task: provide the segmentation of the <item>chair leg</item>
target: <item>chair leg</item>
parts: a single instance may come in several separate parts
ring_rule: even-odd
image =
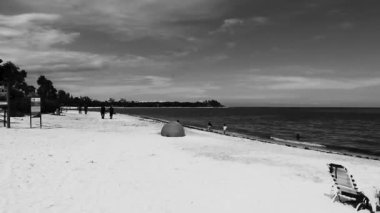
[[[379,211],[380,213],[380,189],[376,189],[375,187],[375,199],[374,197],[375,203],[374,201],[373,207],[375,212]]]
[[[374,211],[371,204],[369,203],[363,202],[359,202],[361,203],[357,204],[356,209],[356,211],[363,210],[361,209],[366,209],[370,211],[372,213],[376,212]]]
[[[363,204],[364,203],[359,203],[358,205],[357,203],[356,209],[355,207],[356,211],[362,210],[360,209],[364,209],[362,208]]]
[[[336,202],[338,199],[338,194],[335,194],[332,199],[332,202]]]

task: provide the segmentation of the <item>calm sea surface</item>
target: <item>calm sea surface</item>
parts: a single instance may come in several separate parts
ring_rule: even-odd
[[[205,128],[210,120],[214,129],[222,129],[223,123],[226,123],[229,131],[247,135],[265,138],[273,137],[294,140],[297,133],[301,135],[301,141],[323,144],[330,149],[335,150],[341,150],[378,156],[380,156],[380,108],[267,108],[245,107],[234,107],[230,108],[129,108],[117,109],[117,113],[145,116],[169,120],[177,120],[186,125],[191,125]]]

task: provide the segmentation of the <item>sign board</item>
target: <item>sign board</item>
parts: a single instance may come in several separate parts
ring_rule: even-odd
[[[7,89],[4,87],[6,86],[0,85],[0,106],[7,106]]]
[[[42,123],[41,106],[41,98],[37,97],[33,97],[35,98],[31,98],[31,105],[30,122],[30,126],[32,129],[32,117],[38,117],[36,116],[40,117],[40,128],[42,128]]]
[[[31,98],[31,114],[34,115],[39,115],[41,112],[41,99],[39,98]]]
[[[7,94],[7,89],[4,87],[6,86],[0,85],[0,96],[6,96]]]

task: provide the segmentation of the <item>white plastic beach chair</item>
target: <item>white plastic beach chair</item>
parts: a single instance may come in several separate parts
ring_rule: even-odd
[[[359,191],[355,182],[352,175],[350,175],[345,167],[341,165],[330,163],[332,164],[328,164],[329,170],[334,182],[334,187],[336,187],[336,193],[333,197],[333,201],[339,201],[343,203],[347,203],[353,205],[356,209],[358,211],[362,209],[367,209],[373,212],[372,208],[369,202],[369,199],[363,193]]]

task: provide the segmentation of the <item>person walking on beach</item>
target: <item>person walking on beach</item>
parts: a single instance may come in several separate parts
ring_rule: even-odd
[[[297,133],[296,136],[296,140],[299,141],[301,137],[299,133]]]
[[[207,131],[211,131],[212,125],[210,121],[208,122]]]
[[[223,124],[223,134],[226,134],[227,128],[226,124]]]
[[[114,110],[112,106],[110,106],[109,111],[110,115],[110,119],[112,119],[113,118]]]
[[[102,105],[100,111],[102,120],[103,118],[104,120],[105,112],[105,107]]]
[[[84,107],[84,111],[87,116],[88,109],[88,106],[86,104]]]

